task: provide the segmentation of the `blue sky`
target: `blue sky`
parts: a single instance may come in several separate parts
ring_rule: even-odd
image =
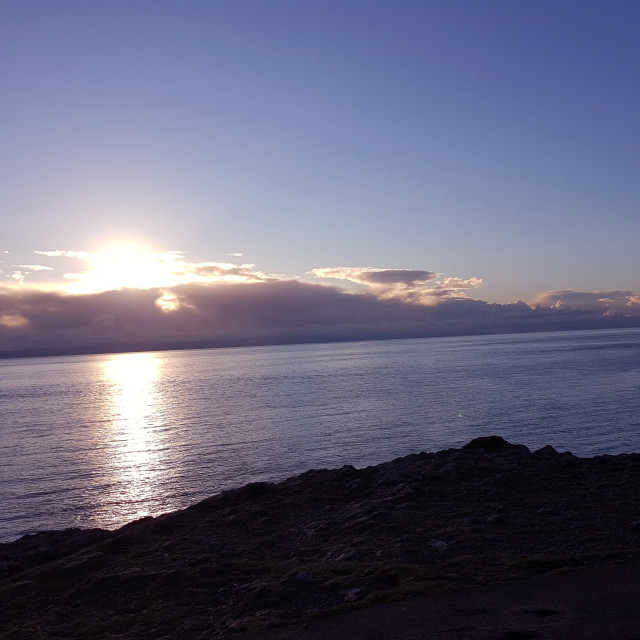
[[[107,244],[138,243],[156,252],[178,251],[189,264],[241,263],[270,276],[320,282],[311,270],[345,268],[423,270],[469,283],[458,295],[491,302],[544,301],[544,291],[639,293],[640,181],[640,3],[634,2],[538,1],[255,1],[0,1],[0,140],[0,207],[3,286],[33,286],[58,279],[69,265],[33,251],[97,252]],[[362,278],[350,280],[342,276],[325,284],[362,287]]]

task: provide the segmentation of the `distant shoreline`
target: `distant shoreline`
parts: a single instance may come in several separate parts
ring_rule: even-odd
[[[628,322],[618,322],[614,324],[587,326],[581,328],[560,326],[541,329],[530,327],[520,329],[497,331],[450,331],[401,334],[373,334],[366,336],[347,336],[339,337],[320,334],[295,338],[288,336],[237,340],[227,339],[200,341],[181,341],[169,344],[156,342],[135,344],[119,343],[111,343],[72,347],[47,347],[22,349],[13,351],[0,351],[0,360],[88,355],[95,355],[197,350],[240,348],[251,347],[348,343],[353,342],[371,342],[391,340],[400,340],[511,335],[582,332],[589,331],[608,331],[631,330],[640,328],[640,319],[628,319]]]

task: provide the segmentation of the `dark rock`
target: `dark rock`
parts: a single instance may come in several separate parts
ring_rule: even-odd
[[[299,620],[372,600],[395,599],[426,592],[504,581],[586,565],[623,562],[640,557],[640,455],[581,458],[546,447],[529,456],[528,448],[491,436],[472,440],[465,448],[412,455],[364,469],[314,470],[277,484],[259,482],[214,496],[182,511],[137,521],[115,531],[82,531],[77,529],[31,535],[0,547],[0,636],[51,640],[65,637],[104,640],[115,638],[221,638],[239,630]]]
[[[499,514],[492,514],[486,518],[486,523],[489,524],[493,525],[498,524],[502,524],[505,522],[505,518],[503,515]]]
[[[363,591],[361,588],[353,588],[346,591],[344,595],[344,602],[354,602],[362,597]]]
[[[533,455],[543,457],[551,456],[555,456],[559,455],[556,449],[550,445],[546,445],[546,446],[539,449],[533,452]]]
[[[515,445],[510,443],[500,436],[492,435],[490,436],[477,437],[462,447],[463,450],[481,450],[487,453],[495,453],[507,451],[530,452],[524,445]]]
[[[258,497],[270,493],[273,489],[273,485],[266,482],[252,482],[239,489],[233,491],[234,498],[242,500],[245,499]]]

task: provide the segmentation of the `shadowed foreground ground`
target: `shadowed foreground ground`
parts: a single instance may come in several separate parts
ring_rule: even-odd
[[[4,639],[99,638],[215,638],[239,633],[244,638],[336,638],[351,625],[349,636],[375,638],[487,638],[509,640],[538,637],[573,637],[544,634],[558,621],[579,629],[578,616],[568,613],[567,597],[587,599],[608,579],[636,602],[638,592],[636,564],[611,566],[640,559],[640,454],[581,458],[546,447],[536,453],[492,437],[475,440],[463,449],[413,455],[365,469],[314,470],[277,484],[256,483],[215,496],[182,511],[136,522],[115,531],[73,530],[32,535],[0,547],[0,636]],[[621,613],[625,603],[619,594],[617,617],[601,601],[607,627],[636,624]],[[520,611],[517,593],[534,613],[498,624],[505,611]],[[563,604],[544,604],[542,593],[563,593]],[[400,632],[397,625],[413,618],[416,626]],[[635,635],[595,636],[640,639],[640,627]],[[295,625],[264,632],[259,629],[283,624]],[[316,619],[355,610],[332,620]],[[356,611],[381,602],[394,604]],[[466,614],[481,625],[475,629]]]
[[[236,635],[233,640],[389,640],[599,640],[638,640],[640,636],[640,561],[622,564],[580,569],[555,575],[543,576],[457,591],[416,597],[409,600],[377,605],[328,618]]]

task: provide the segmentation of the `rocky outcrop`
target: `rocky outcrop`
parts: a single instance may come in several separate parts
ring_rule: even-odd
[[[137,521],[115,531],[83,530],[40,533],[0,547],[0,638],[213,638],[270,624],[290,622],[383,600],[523,578],[535,575],[640,558],[640,454],[579,458],[548,446],[535,452],[493,436],[476,439],[461,449],[415,454],[363,469],[312,470],[278,484],[256,483],[211,497],[182,511]]]

